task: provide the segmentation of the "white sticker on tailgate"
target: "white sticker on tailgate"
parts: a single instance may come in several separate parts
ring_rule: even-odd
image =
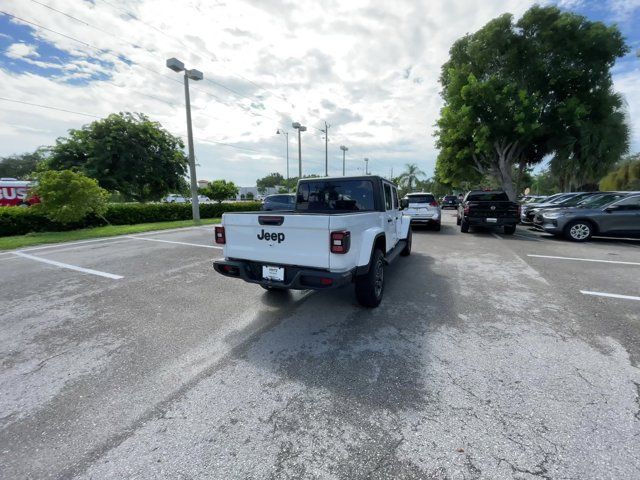
[[[263,279],[266,279],[280,281],[284,281],[284,267],[267,266],[263,266]]]

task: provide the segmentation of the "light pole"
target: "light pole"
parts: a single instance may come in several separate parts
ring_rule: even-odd
[[[184,82],[186,110],[189,159],[190,180],[190,184],[192,207],[192,215],[195,222],[200,222],[199,204],[197,186],[196,170],[194,149],[192,127],[189,87],[189,79],[196,81],[203,79],[203,73],[195,69],[186,69],[184,63],[175,58],[171,58],[166,61],[166,66],[177,73],[184,71]]]
[[[325,134],[325,177],[328,177],[328,131],[330,126],[326,121],[324,123],[325,127],[326,128],[319,130]]]
[[[368,164],[369,158],[364,158],[365,164],[365,175],[366,175],[370,174],[368,172]]]
[[[348,151],[348,149],[346,146],[342,145],[340,146],[340,150],[342,150],[343,154],[343,176],[345,176],[345,159],[346,151]]]
[[[287,189],[289,189],[289,183],[288,185],[289,177],[289,149],[288,144],[289,146],[289,141],[288,137],[289,133],[288,131],[282,129],[278,129],[276,133],[284,135],[286,139],[286,173],[287,185]]]
[[[298,151],[299,163],[298,168],[299,166],[299,171],[298,180],[302,179],[302,171],[301,148],[301,132],[303,132],[307,130],[306,126],[301,125],[299,122],[293,122],[292,125],[293,128],[298,130]]]

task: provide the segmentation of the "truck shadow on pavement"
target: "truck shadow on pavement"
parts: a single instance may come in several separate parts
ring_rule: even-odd
[[[323,459],[323,466],[333,462],[341,478],[371,478],[363,473],[379,468],[380,458],[385,458],[384,470],[395,478],[432,478],[433,472],[424,472],[412,461],[396,456],[396,450],[404,437],[399,425],[415,423],[426,410],[437,416],[442,402],[430,378],[432,356],[429,351],[429,334],[444,324],[452,326],[460,322],[447,299],[453,295],[448,282],[434,271],[432,257],[415,253],[407,258],[401,257],[385,270],[386,286],[382,303],[377,309],[365,309],[356,304],[352,287],[309,294],[296,309],[272,328],[267,330],[244,351],[238,353],[234,361],[249,366],[263,383],[255,388],[263,393],[260,402],[280,404],[267,419],[279,440],[302,446],[313,440],[311,450],[330,451],[345,449],[347,457],[333,460]],[[272,307],[291,302],[293,294],[282,292],[264,292],[270,299],[263,303]],[[268,318],[275,312],[264,312]]]
[[[242,355],[243,359],[255,363],[261,368],[270,368],[285,380],[304,384],[306,388],[317,393],[329,392],[329,398],[341,405],[348,401],[354,411],[364,411],[368,415],[371,407],[389,411],[414,408],[430,400],[433,393],[424,390],[422,379],[428,368],[424,363],[423,342],[429,331],[441,325],[459,322],[450,309],[450,303],[442,300],[452,295],[448,283],[431,269],[433,259],[417,253],[392,263],[385,271],[386,285],[382,304],[376,309],[365,309],[356,304],[352,285],[336,291],[314,292],[292,313],[272,329],[266,332]],[[286,292],[265,292],[264,304],[273,307],[289,305],[294,294]],[[273,319],[273,311],[265,314]]]

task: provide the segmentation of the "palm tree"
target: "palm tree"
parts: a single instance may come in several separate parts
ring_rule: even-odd
[[[404,172],[400,174],[398,178],[402,185],[406,187],[408,191],[412,191],[414,185],[418,180],[420,176],[425,176],[424,172],[418,168],[417,164],[406,164],[406,168]]]

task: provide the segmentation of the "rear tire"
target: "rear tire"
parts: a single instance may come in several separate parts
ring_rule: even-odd
[[[370,265],[369,272],[356,278],[355,287],[356,298],[359,304],[364,307],[371,308],[377,307],[381,302],[384,290],[384,255],[379,249],[375,249],[372,255]]]
[[[516,226],[514,225],[507,225],[505,226],[504,227],[504,234],[507,235],[512,235],[514,234],[516,230]]]
[[[469,224],[467,220],[461,219],[460,226],[461,227],[460,229],[462,233],[468,233],[469,231]]]
[[[412,230],[410,226],[406,240],[407,242],[400,254],[402,256],[409,256],[411,252],[412,244]]]
[[[456,225],[460,226],[461,224],[461,220],[459,216],[457,216],[456,221]]]
[[[583,242],[589,240],[593,234],[594,230],[593,226],[590,222],[581,220],[574,220],[567,225],[564,230],[565,237],[572,241],[579,242]]]
[[[436,231],[440,231],[441,229],[441,223],[436,223],[438,224],[434,225],[434,230]]]

